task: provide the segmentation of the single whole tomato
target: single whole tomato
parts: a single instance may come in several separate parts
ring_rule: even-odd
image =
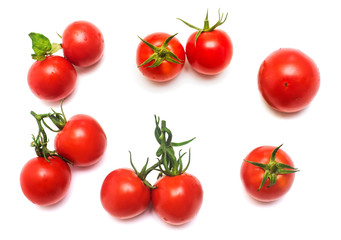
[[[102,205],[107,212],[113,216],[120,219],[126,219],[134,217],[140,214],[145,211],[150,203],[151,195],[150,190],[136,174],[133,170],[129,169],[117,169],[108,174],[103,182],[100,195]]]
[[[50,101],[58,101],[65,98],[71,94],[75,88],[76,85],[77,75],[76,71],[72,64],[64,58],[59,56],[48,56],[43,60],[34,62],[30,68],[27,76],[28,84],[32,92],[39,98],[43,100]]]
[[[48,158],[49,162],[43,157],[36,157],[27,162],[24,166],[21,172],[20,177],[20,182],[21,188],[25,196],[32,202],[38,205],[42,205],[44,206],[54,204],[58,202],[64,198],[69,188],[71,180],[71,173],[70,168],[66,162],[58,157],[54,156]]]
[[[186,53],[188,61],[194,70],[202,74],[209,75],[215,75],[223,71],[229,64],[232,58],[233,52],[233,47],[232,42],[230,38],[227,33],[218,29],[212,31],[202,32],[198,38],[196,42],[195,40],[196,32],[191,34],[187,41],[186,48]]]
[[[74,116],[68,120],[62,130],[56,135],[54,143],[56,152],[60,155],[72,162],[76,166],[89,166],[94,164],[98,162],[101,158],[105,151],[107,144],[107,139],[105,134],[101,126],[95,119],[90,116],[82,114]]]
[[[198,179],[192,175],[185,173],[175,176],[164,176],[158,180],[155,184],[156,188],[152,190],[152,204],[155,211],[161,219],[170,224],[177,225],[181,225],[187,223],[195,217],[199,211],[203,200],[203,190],[201,185]]]
[[[263,146],[255,149],[248,154],[241,166],[241,179],[245,188],[247,193],[256,200],[264,202],[269,202],[274,201],[280,198],[290,190],[294,180],[294,172],[299,171],[294,166],[293,162],[287,153],[277,147],[267,146]]]
[[[142,40],[139,44],[137,49],[136,58],[136,62],[142,74],[149,79],[156,82],[163,82],[168,81],[174,78],[179,74],[182,69],[184,65],[185,59],[185,52],[183,47],[177,38],[166,33],[157,32],[149,35]]]
[[[204,23],[204,27],[201,29],[190,24],[181,19],[178,19],[183,22],[188,26],[197,30],[197,31],[191,34],[187,41],[186,48],[186,53],[188,61],[194,70],[202,74],[209,75],[214,75],[218,74],[224,70],[229,64],[232,58],[233,52],[233,47],[232,42],[228,34],[224,31],[216,29],[216,28],[224,23],[227,19],[227,15],[220,14],[220,10],[218,11],[219,19],[217,23],[211,27],[209,25],[208,14],[208,10],[206,16]]]
[[[258,86],[261,93],[266,102],[273,108],[279,111],[288,113],[295,112],[302,110],[310,103],[317,93],[320,83],[320,76],[318,68],[312,59],[299,50],[287,48],[281,48],[268,56],[261,65],[258,74]]]
[[[92,65],[98,62],[102,58],[104,49],[104,39],[102,34],[100,30],[93,24],[89,22],[85,21],[76,21],[67,26],[63,33],[62,38],[62,46],[65,57],[72,63],[77,66],[82,67],[87,67]]]

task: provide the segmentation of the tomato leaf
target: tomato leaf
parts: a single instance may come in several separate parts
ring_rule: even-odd
[[[29,35],[32,41],[32,48],[34,52],[35,53],[31,55],[33,59],[40,61],[44,60],[47,55],[51,55],[62,49],[62,48],[61,44],[59,44],[55,43],[51,44],[50,40],[42,34],[38,33],[31,32]]]

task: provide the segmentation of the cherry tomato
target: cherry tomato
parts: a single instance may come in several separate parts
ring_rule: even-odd
[[[142,181],[136,174],[135,172],[129,169],[117,169],[108,174],[104,181],[102,185],[101,192],[101,202],[105,210],[113,216],[122,219],[126,219],[134,217],[140,214],[146,210],[150,202],[151,196],[150,190]]]
[[[71,173],[70,168],[67,163],[58,157],[48,157],[49,162],[43,157],[36,157],[27,162],[24,166],[21,172],[20,178],[20,182],[22,190],[25,196],[32,202],[39,205],[49,205],[54,204],[58,202],[64,198],[69,188],[71,180]]]
[[[89,166],[94,164],[98,162],[101,158],[105,151],[107,144],[107,139],[105,134],[102,128],[97,121],[93,118],[87,115],[80,114],[74,116],[67,121],[63,129],[56,135],[54,143],[56,152],[60,155],[72,162],[76,166]]]
[[[87,67],[92,65],[98,62],[102,58],[104,49],[104,39],[102,34],[98,28],[93,24],[89,22],[85,21],[77,21],[72,23],[64,30],[62,38],[62,44],[64,55],[70,62],[77,66],[82,67]]]
[[[244,186],[248,194],[255,199],[259,201],[265,202],[269,202],[274,201],[280,198],[289,191],[292,185],[294,180],[294,176],[296,176],[292,173],[298,170],[294,169],[294,165],[291,159],[288,154],[283,151],[284,150],[279,149],[275,155],[276,164],[277,163],[285,164],[291,166],[293,170],[289,170],[283,169],[280,172],[272,167],[273,169],[269,171],[269,175],[274,174],[275,183],[271,186],[269,186],[271,182],[270,178],[267,178],[264,186],[260,187],[265,175],[265,170],[262,168],[249,163],[248,161],[263,164],[265,165],[268,164],[270,159],[273,152],[276,148],[271,146],[263,146],[255,149],[249,153],[242,164],[241,169],[241,178]],[[291,173],[287,173],[291,171]],[[270,171],[275,170],[272,172]]]
[[[214,29],[216,30],[206,32],[202,32],[199,36],[195,46],[195,40],[196,32],[191,34],[187,41],[186,48],[186,52],[187,58],[193,69],[200,73],[207,75],[214,75],[219,73],[223,71],[229,64],[232,58],[233,53],[233,49],[232,42],[230,38],[227,33],[218,29]]]
[[[273,108],[281,112],[285,112],[290,113],[299,111],[305,108],[312,100],[315,96],[319,88],[320,82],[320,76],[318,68],[312,59],[299,50],[293,49],[279,49],[268,56],[263,62],[260,67],[258,75],[258,84],[260,92],[267,103]]]
[[[164,221],[170,224],[177,225],[181,225],[187,223],[195,217],[199,211],[203,200],[203,192],[201,184],[197,178],[187,173],[183,173],[183,174],[175,176],[164,176],[158,180],[154,185],[158,187],[152,190],[152,204],[155,211]]]
[[[164,59],[161,64],[155,67],[150,67],[156,61],[154,60],[142,66],[139,66],[143,63],[154,54],[154,51],[148,46],[143,42],[140,42],[137,49],[136,58],[136,62],[140,70],[144,76],[153,81],[158,82],[163,82],[168,81],[174,78],[179,74],[182,69],[184,65],[185,59],[185,53],[184,49],[179,40],[173,37],[167,45],[166,49],[172,53],[180,60],[178,64]],[[166,33],[161,33],[159,32],[151,34],[144,38],[145,41],[149,43],[158,48],[159,48],[163,45],[167,38],[172,36]],[[164,57],[161,53],[159,57],[160,58]]]
[[[28,80],[28,84],[33,93],[39,98],[43,100],[50,101],[58,101],[65,98],[72,93],[76,85],[77,75],[76,71],[72,64],[64,58],[59,56],[48,56],[42,61],[37,61],[33,64],[29,70],[27,80]]]

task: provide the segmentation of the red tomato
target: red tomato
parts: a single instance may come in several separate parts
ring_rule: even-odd
[[[259,201],[266,202],[274,201],[280,198],[289,191],[293,183],[294,179],[294,174],[278,174],[277,179],[275,184],[269,187],[270,181],[271,180],[267,179],[263,187],[259,189],[264,176],[265,171],[259,167],[244,161],[241,167],[241,178],[244,186],[248,194],[255,199]],[[263,146],[255,149],[248,154],[245,160],[258,163],[267,164],[275,147],[269,146]],[[283,150],[279,149],[275,156],[276,162],[286,164],[294,167],[293,163],[291,159]]]
[[[67,163],[61,159],[57,157],[49,157],[49,162],[43,157],[35,157],[26,163],[21,172],[20,178],[20,182],[22,190],[25,196],[32,202],[39,205],[49,205],[54,204],[58,202],[64,198],[69,188],[71,180],[71,172],[69,167]]]
[[[48,56],[42,61],[37,61],[33,64],[29,70],[27,80],[28,80],[28,84],[33,93],[39,98],[43,100],[50,101],[58,101],[65,98],[72,93],[76,85],[77,75],[76,71],[71,63],[64,58],[59,56]]]
[[[60,155],[72,162],[76,166],[89,166],[94,164],[98,162],[104,153],[107,145],[107,139],[105,134],[102,128],[96,120],[89,116],[80,114],[74,116],[69,120],[67,122],[62,130],[56,135],[54,143],[56,152]]]
[[[149,63],[139,67],[139,69],[145,77],[153,81],[159,82],[163,82],[168,81],[174,78],[179,74],[182,69],[184,65],[185,57],[185,53],[184,49],[179,40],[173,37],[167,46],[167,50],[175,54],[183,62],[178,64],[174,63],[164,60],[162,62],[159,66],[155,67],[150,67],[154,62],[154,60]],[[150,57],[154,53],[153,50],[141,41],[138,46],[137,51],[136,58],[136,62],[138,66],[140,65]],[[172,36],[166,33],[153,33],[144,38],[144,40],[153,45],[159,48],[161,47],[167,38]]]
[[[146,210],[150,202],[151,196],[150,190],[142,181],[136,174],[135,172],[129,169],[118,169],[108,174],[104,181],[102,185],[101,192],[101,202],[105,210],[113,216],[122,219],[126,219],[134,217],[140,214]]]
[[[302,110],[310,103],[318,91],[320,83],[320,76],[318,68],[312,59],[299,50],[293,49],[279,49],[268,56],[261,65],[258,74],[258,84],[260,92],[267,103],[273,108],[279,111],[288,113]]]
[[[187,223],[195,217],[199,211],[203,200],[203,192],[202,187],[198,179],[191,175],[184,172],[183,174],[175,176],[164,176],[158,180],[154,185],[158,187],[152,190],[152,201],[153,207],[156,213],[166,222],[175,225],[179,225]]]
[[[104,49],[104,39],[102,34],[98,28],[90,22],[82,21],[76,21],[68,26],[63,32],[62,41],[62,46],[65,57],[72,63],[77,66],[82,67],[87,67],[92,65],[98,62],[102,58]]]
[[[202,32],[199,36],[195,45],[195,40],[196,32],[192,33],[189,38],[186,45],[186,52],[187,58],[193,69],[200,73],[208,75],[214,75],[219,73],[225,69],[229,64],[232,58],[233,53],[233,49],[232,42],[230,38],[227,33],[218,29],[212,31]]]

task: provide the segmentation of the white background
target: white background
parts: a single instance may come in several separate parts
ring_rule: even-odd
[[[277,1],[254,0],[240,1],[213,0],[209,1],[67,1],[2,1],[0,5],[1,43],[1,77],[0,98],[1,106],[0,239],[138,239],[190,239],[215,237],[221,239],[263,239],[267,237],[278,239],[308,239],[312,238],[335,239],[340,237],[338,220],[341,213],[340,176],[341,160],[339,156],[341,130],[340,126],[341,74],[340,70],[341,38],[340,29],[341,15],[336,1],[299,1],[295,0]],[[98,26],[104,35],[106,45],[103,59],[96,66],[86,69],[78,69],[78,82],[75,92],[64,102],[64,110],[68,118],[79,113],[85,113],[96,118],[107,134],[108,146],[102,160],[95,166],[84,169],[73,168],[71,186],[65,200],[51,207],[39,207],[28,201],[21,192],[19,178],[21,169],[26,162],[35,156],[34,149],[30,147],[31,134],[36,134],[37,126],[30,112],[45,113],[52,107],[59,111],[59,104],[43,102],[35,97],[28,88],[26,76],[29,68],[34,61],[29,56],[33,52],[28,34],[32,32],[41,32],[53,42],[61,42],[56,33],[61,34],[68,24],[77,20],[87,20]],[[157,146],[154,136],[154,113],[166,120],[174,136],[174,141],[182,141],[196,136],[196,140],[184,148],[191,147],[192,159],[188,172],[194,175],[201,181],[204,191],[204,200],[200,212],[192,222],[179,227],[171,226],[161,221],[151,208],[139,217],[126,221],[118,220],[108,215],[101,206],[99,194],[102,182],[107,174],[116,168],[129,167],[129,149],[132,153],[136,166],[140,169],[148,156],[153,163]],[[177,37],[184,46],[189,35],[194,31],[175,19],[179,17],[197,26],[202,25],[208,7],[211,26],[217,21],[219,7],[221,12],[229,14],[226,22],[219,28],[229,33],[234,45],[234,53],[231,64],[223,73],[213,77],[205,77],[194,72],[187,62],[179,77],[165,84],[156,84],[144,78],[136,67],[135,54],[139,40],[137,35],[143,37],[154,32],[179,33]],[[318,94],[306,110],[295,114],[281,114],[269,108],[264,102],[257,89],[257,74],[259,66],[266,56],[282,47],[288,47],[300,49],[316,61],[321,75],[321,84]],[[264,145],[278,146],[280,143],[300,170],[289,193],[277,202],[263,205],[251,199],[245,192],[240,180],[240,167],[244,157],[254,148]],[[148,179],[153,183],[156,177],[151,175]],[[51,143],[54,136],[50,135]]]

